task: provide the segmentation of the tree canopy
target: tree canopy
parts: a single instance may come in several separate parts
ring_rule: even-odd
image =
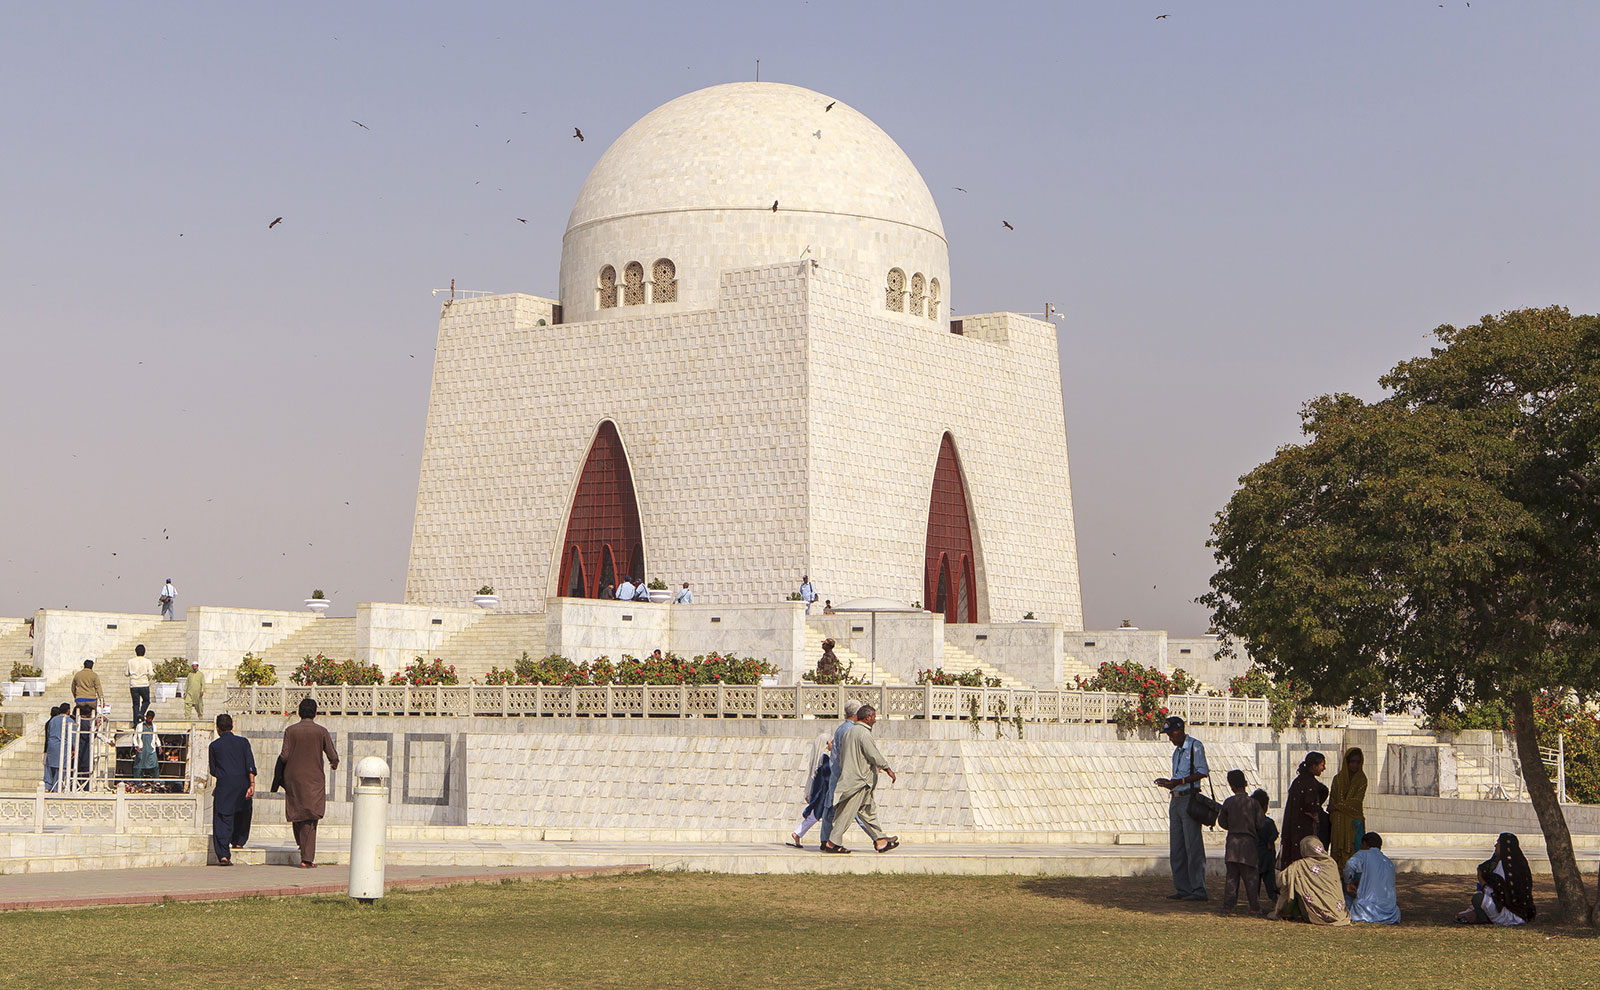
[[[1500,700],[1512,705],[1522,765],[1540,768],[1532,715],[1534,697],[1543,692],[1591,697],[1600,691],[1600,604],[1600,319],[1556,307],[1504,312],[1464,328],[1439,326],[1431,354],[1401,363],[1378,381],[1388,395],[1371,403],[1343,393],[1314,398],[1302,410],[1303,443],[1286,446],[1246,476],[1214,524],[1211,542],[1219,567],[1204,598],[1218,629],[1245,644],[1274,674],[1308,683],[1317,701],[1365,710],[1417,700],[1432,714],[1466,702]],[[1590,910],[1549,780],[1536,771],[1525,774],[1545,831],[1564,911],[1574,919]]]

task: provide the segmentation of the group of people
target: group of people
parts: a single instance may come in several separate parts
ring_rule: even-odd
[[[317,825],[326,813],[327,779],[323,759],[333,771],[340,763],[330,732],[315,721],[317,710],[315,699],[302,699],[298,709],[299,720],[284,730],[281,752],[275,766],[271,790],[285,792],[285,817],[291,826],[302,868],[315,867]],[[208,746],[209,774],[214,779],[212,844],[217,865],[232,866],[232,852],[247,844],[253,817],[253,799],[256,791],[257,767],[249,741],[234,734],[231,716],[223,714],[216,716],[217,738]]]
[[[603,599],[612,599],[622,601],[649,602],[651,600],[648,585],[642,577],[635,583],[628,577],[619,585],[613,586],[608,582],[601,584],[596,597]],[[689,582],[685,581],[673,597],[673,604],[693,604],[693,595]]]
[[[877,719],[876,707],[851,700],[844,705],[845,717],[832,733],[823,732],[816,738],[806,767],[806,802],[801,821],[792,832],[789,846],[804,848],[803,838],[815,824],[821,823],[821,852],[846,855],[853,851],[838,841],[854,821],[872,842],[876,852],[885,853],[900,845],[899,836],[887,835],[878,824],[874,792],[880,770],[892,781],[898,779],[876,743],[872,731]]]
[[[1383,836],[1366,829],[1364,802],[1368,786],[1362,750],[1350,748],[1330,787],[1320,781],[1328,766],[1324,754],[1307,752],[1285,797],[1281,832],[1267,813],[1271,797],[1261,788],[1249,793],[1244,771],[1232,768],[1226,775],[1231,794],[1217,810],[1215,824],[1226,831],[1226,871],[1221,912],[1226,915],[1235,911],[1242,888],[1251,914],[1328,925],[1400,923],[1394,864],[1383,851]],[[1173,746],[1172,775],[1154,781],[1169,792],[1170,857],[1174,888],[1170,900],[1207,901],[1202,821],[1208,818],[1199,785],[1211,776],[1201,741],[1186,733],[1183,719],[1170,716],[1161,728]],[[1515,835],[1503,832],[1490,859],[1478,867],[1478,884],[1470,907],[1457,916],[1460,923],[1522,924],[1534,918],[1531,872]],[[1264,888],[1270,907],[1263,909],[1260,896]]]

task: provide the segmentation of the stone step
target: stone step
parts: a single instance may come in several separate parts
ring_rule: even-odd
[[[1029,685],[1007,674],[968,651],[947,640],[945,644],[945,652],[941,663],[947,673],[963,673],[973,670],[980,670],[985,677],[999,677],[1001,687],[1021,689],[1028,689]]]

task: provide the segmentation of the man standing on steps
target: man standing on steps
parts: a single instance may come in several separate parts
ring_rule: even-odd
[[[172,620],[174,616],[174,611],[176,591],[174,586],[169,576],[165,581],[158,600],[160,607],[161,616],[163,620]]]
[[[142,644],[135,646],[135,656],[129,660],[126,670],[132,702],[132,725],[137,729],[150,703],[150,681],[153,671],[153,666],[146,654],[146,647]]]
[[[805,614],[809,615],[813,603],[817,600],[818,596],[813,584],[810,580],[808,575],[803,575],[799,591],[801,599],[805,604]]]
[[[1175,891],[1167,897],[1172,900],[1208,901],[1205,885],[1205,854],[1200,822],[1189,815],[1189,805],[1199,788],[1199,782],[1210,776],[1203,746],[1197,738],[1186,735],[1184,719],[1170,715],[1159,731],[1167,735],[1174,748],[1172,760],[1173,778],[1158,778],[1154,783],[1170,791],[1169,810],[1170,862]]]
[[[84,659],[83,668],[74,675],[71,682],[71,688],[76,705],[82,710],[87,709],[87,713],[92,716],[96,707],[104,704],[103,689],[99,676],[93,669],[95,662],[91,659]]]
[[[190,718],[203,718],[203,698],[205,687],[205,679],[199,670],[198,663],[191,663],[191,670],[185,681],[184,690],[184,701],[186,716]]]

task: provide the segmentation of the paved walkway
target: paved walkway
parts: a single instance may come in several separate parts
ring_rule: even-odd
[[[231,899],[252,896],[274,897],[313,894],[345,894],[348,888],[348,867],[327,866],[309,870],[285,866],[256,865],[231,867],[180,866],[134,869],[0,875],[0,911],[35,909],[62,909],[158,903],[165,900],[192,901]],[[494,883],[508,879],[546,879],[639,871],[643,865],[534,869],[522,867],[465,869],[448,866],[393,866],[385,869],[387,889],[432,887],[468,883]]]

